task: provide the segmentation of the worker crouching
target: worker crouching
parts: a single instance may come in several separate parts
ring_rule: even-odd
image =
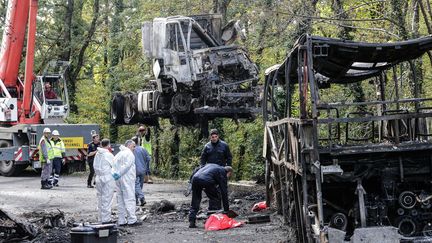
[[[189,216],[189,228],[196,228],[196,216],[199,210],[202,197],[202,191],[203,189],[209,199],[209,210],[216,210],[220,209],[220,195],[222,199],[223,208],[225,212],[229,211],[228,192],[228,187],[227,182],[233,171],[232,167],[228,166],[223,167],[219,165],[215,164],[207,164],[200,169],[193,175],[192,180],[192,199],[190,211]],[[217,186],[219,186],[220,194],[219,193]]]

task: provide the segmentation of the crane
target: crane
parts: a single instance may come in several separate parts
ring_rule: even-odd
[[[17,174],[30,164],[35,168],[39,168],[37,144],[45,127],[58,130],[66,143],[67,155],[71,169],[75,163],[81,168],[85,166],[84,159],[86,154],[85,146],[89,139],[92,130],[99,130],[99,126],[95,124],[67,124],[63,122],[69,114],[69,102],[67,90],[67,84],[64,74],[70,64],[65,61],[51,61],[39,76],[34,74],[34,64],[36,33],[36,25],[38,6],[38,0],[9,0],[7,10],[0,53],[0,174],[8,176]],[[23,78],[19,71],[24,47],[25,43],[25,70]]]

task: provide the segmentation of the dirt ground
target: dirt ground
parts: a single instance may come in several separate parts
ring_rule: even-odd
[[[198,220],[196,229],[188,229],[187,216],[191,197],[185,197],[183,193],[186,184],[182,182],[156,180],[154,185],[145,184],[144,190],[147,203],[145,207],[137,207],[137,217],[143,220],[143,225],[135,227],[125,227],[119,228],[118,242],[265,242],[296,242],[290,238],[291,230],[282,224],[280,218],[272,212],[265,212],[271,215],[271,222],[259,224],[246,224],[237,228],[220,231],[204,231],[205,219]],[[12,214],[39,227],[42,233],[32,242],[66,242],[70,240],[69,230],[73,223],[97,221],[96,196],[96,190],[86,187],[86,173],[61,177],[60,186],[51,190],[40,190],[40,182],[38,174],[27,172],[22,177],[0,177],[0,209]],[[251,214],[250,209],[253,204],[264,199],[263,188],[258,186],[244,186],[230,185],[230,208],[239,213],[238,221],[247,221],[247,216]],[[64,221],[47,228],[43,216],[59,214],[60,210],[64,215]],[[164,212],[156,212],[155,207],[163,200],[168,200],[174,204],[175,210]],[[204,210],[207,206],[208,200],[204,197],[201,205]],[[115,218],[117,204],[114,202],[113,212]]]

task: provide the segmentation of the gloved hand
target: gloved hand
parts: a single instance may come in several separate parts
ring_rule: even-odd
[[[66,159],[64,157],[62,160],[62,164],[65,165],[66,163]]]
[[[184,196],[187,197],[189,196],[192,190],[192,183],[189,182],[187,188],[184,192]]]
[[[120,179],[120,175],[117,173],[113,173],[112,175],[115,180],[118,181],[116,180]]]
[[[47,159],[46,163],[49,164],[51,164],[51,160],[49,159]]]

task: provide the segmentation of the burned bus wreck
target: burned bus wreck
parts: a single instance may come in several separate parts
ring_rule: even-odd
[[[432,48],[432,36],[397,43],[364,43],[304,35],[297,42],[283,63],[267,69],[263,105],[263,113],[265,121],[264,152],[266,167],[267,201],[274,204],[288,225],[295,226],[298,242],[390,242],[426,240],[432,238],[432,98],[424,97],[420,87],[425,83],[415,63],[421,63],[423,55]],[[429,59],[425,56],[423,68],[430,68]]]

